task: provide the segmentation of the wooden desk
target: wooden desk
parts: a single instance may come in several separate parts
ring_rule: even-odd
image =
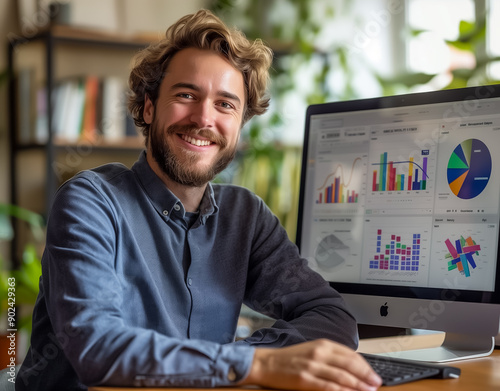
[[[449,365],[459,367],[462,371],[459,379],[429,379],[421,380],[397,386],[381,387],[380,390],[395,391],[426,391],[430,390],[437,391],[479,391],[500,390],[500,350],[496,349],[489,357],[454,362]],[[389,350],[392,348],[402,347],[406,350],[420,348],[439,346],[442,339],[441,335],[414,336],[374,339],[372,340],[362,340],[360,343],[359,351],[370,353],[375,353]],[[88,391],[137,391],[137,388],[95,387],[91,387]],[[143,391],[159,391],[163,390],[174,391],[203,391],[200,389],[193,389],[185,388],[181,389],[167,388],[142,388]],[[249,388],[223,388],[222,391],[241,391],[246,390]]]
[[[479,391],[500,390],[500,350],[496,349],[489,357],[481,358],[453,362],[446,364],[461,368],[461,376],[457,379],[426,379],[395,386],[385,387],[381,387],[380,390],[394,391],[426,391],[430,390],[437,391]],[[374,353],[397,350],[407,350],[440,346],[444,336],[439,334],[432,335],[412,336],[384,338],[368,340],[362,340],[358,350],[367,353]]]

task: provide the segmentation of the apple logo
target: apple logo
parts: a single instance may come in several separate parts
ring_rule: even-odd
[[[387,301],[385,304],[380,307],[380,314],[382,317],[386,317],[388,314],[388,308]]]

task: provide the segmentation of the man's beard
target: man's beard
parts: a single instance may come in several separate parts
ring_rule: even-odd
[[[163,172],[172,180],[180,184],[191,187],[200,187],[204,185],[215,178],[215,176],[225,169],[233,159],[236,153],[237,145],[233,147],[228,147],[226,139],[210,130],[202,129],[189,125],[170,125],[164,133],[154,118],[150,131],[150,137],[149,141],[153,157]],[[220,150],[219,154],[213,164],[205,169],[196,170],[192,168],[199,158],[199,154],[195,152],[186,150],[181,152],[184,158],[176,156],[168,144],[167,140],[167,136],[171,135],[176,138],[179,133],[192,136],[199,135],[209,140],[214,142],[219,146]]]

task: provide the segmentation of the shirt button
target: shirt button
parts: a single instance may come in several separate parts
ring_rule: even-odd
[[[192,284],[192,279],[190,278],[188,278],[188,282],[187,280],[189,286],[193,285]]]
[[[230,367],[228,372],[227,374],[227,378],[229,381],[234,382],[236,380],[237,376],[237,375],[233,367]]]
[[[174,210],[177,211],[178,211],[182,208],[177,204],[174,205]]]
[[[168,216],[168,212],[169,214],[168,210],[163,210],[162,214],[165,216]]]

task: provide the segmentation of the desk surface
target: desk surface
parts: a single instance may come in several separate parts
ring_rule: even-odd
[[[496,349],[489,357],[467,360],[457,361],[449,364],[461,368],[461,375],[459,379],[426,379],[397,386],[385,387],[381,387],[380,390],[395,391],[426,391],[430,390],[441,391],[464,391],[479,390],[483,391],[496,390],[500,390],[500,350]],[[391,350],[397,348],[402,348],[405,350],[430,347],[439,346],[443,337],[440,335],[415,336],[396,337],[366,340],[361,340],[359,350],[368,353],[373,353]],[[137,391],[137,388],[95,387],[91,387],[88,391]],[[158,391],[162,390],[175,391],[185,391],[196,390],[185,388],[181,389],[165,388],[141,388],[145,391]],[[246,390],[246,388],[223,388],[224,391],[241,391]]]

